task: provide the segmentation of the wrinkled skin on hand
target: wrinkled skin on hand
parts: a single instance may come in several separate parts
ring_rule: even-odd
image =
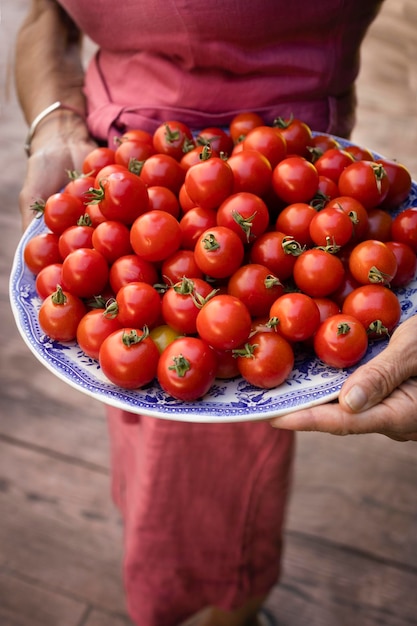
[[[68,130],[61,127],[58,132],[53,120],[45,121],[36,132],[32,146],[32,151],[27,163],[27,171],[23,186],[19,196],[19,204],[22,220],[22,227],[26,228],[34,216],[31,206],[39,199],[47,200],[48,196],[62,189],[68,181],[68,171],[76,170],[80,172],[84,157],[97,145],[89,136],[84,122],[72,116],[71,125]]]
[[[387,347],[372,360],[358,368],[343,385],[338,401],[288,414],[271,420],[271,425],[278,428],[302,431],[319,431],[337,435],[376,433],[383,434],[398,441],[417,441],[417,315],[414,315],[399,326],[393,334]]]

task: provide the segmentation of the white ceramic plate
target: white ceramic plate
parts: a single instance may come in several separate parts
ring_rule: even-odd
[[[38,360],[56,376],[78,390],[105,403],[134,413],[145,414],[167,419],[194,422],[224,422],[260,420],[327,402],[337,398],[340,388],[353,369],[339,370],[323,365],[318,359],[299,355],[296,359],[294,370],[286,382],[272,391],[255,388],[240,378],[229,381],[218,380],[203,400],[187,403],[173,399],[163,392],[157,383],[140,390],[122,390],[106,380],[97,362],[84,354],[76,342],[61,343],[50,340],[41,330],[38,323],[38,312],[41,302],[35,291],[35,278],[24,265],[23,252],[26,242],[36,234],[47,231],[42,219],[32,222],[23,236],[16,251],[10,279],[10,300],[17,326],[23,339]],[[401,304],[403,321],[417,312],[417,279],[405,288],[397,291]],[[384,349],[386,341],[372,343],[361,363],[365,362]],[[413,182],[412,191],[408,199],[400,209],[417,205],[417,184]]]

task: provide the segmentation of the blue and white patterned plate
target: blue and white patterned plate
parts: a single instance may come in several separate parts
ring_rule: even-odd
[[[260,420],[335,400],[343,384],[353,369],[339,370],[324,365],[318,359],[301,355],[297,357],[293,372],[287,381],[275,389],[267,390],[255,388],[240,378],[228,381],[218,380],[203,400],[187,403],[173,399],[163,392],[157,383],[140,390],[123,390],[110,383],[103,375],[98,363],[84,354],[76,342],[61,343],[50,340],[39,327],[38,312],[41,302],[35,291],[35,277],[26,267],[23,260],[24,247],[30,238],[46,230],[43,219],[32,221],[21,240],[16,251],[10,279],[10,301],[17,326],[23,339],[40,362],[60,379],[82,392],[105,403],[134,413],[150,415],[166,419],[193,422],[211,422],[215,423]],[[401,304],[403,321],[417,312],[417,281],[415,278],[407,287],[397,291]],[[381,340],[370,345],[362,364],[384,349],[386,342]],[[417,184],[413,182],[411,194],[398,212],[410,206],[417,206]]]

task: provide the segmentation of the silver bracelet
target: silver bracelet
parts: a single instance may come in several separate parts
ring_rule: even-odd
[[[37,115],[31,124],[29,128],[24,147],[28,158],[31,154],[31,147],[32,141],[38,126],[48,115],[55,111],[59,109],[67,110],[72,112],[78,116],[85,120],[85,116],[84,113],[73,107],[69,105],[57,101],[46,108]]]

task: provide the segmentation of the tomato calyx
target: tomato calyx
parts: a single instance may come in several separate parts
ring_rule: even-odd
[[[272,125],[272,126],[277,128],[284,129],[288,128],[292,123],[294,119],[293,114],[291,113],[288,119],[285,119],[280,116],[274,119]]]
[[[336,254],[340,251],[341,247],[337,244],[336,243],[334,237],[327,236],[326,239],[326,245],[324,246],[316,246],[316,249],[321,250],[330,254]]]
[[[117,316],[119,311],[119,307],[117,302],[115,299],[111,299],[105,303],[105,310],[103,314],[103,315],[112,319],[116,317]]]
[[[35,219],[40,219],[44,214],[45,206],[46,202],[42,199],[39,199],[30,205],[30,209],[32,210],[35,215]]]
[[[173,364],[167,368],[172,371],[175,371],[179,378],[183,378],[187,372],[191,369],[191,365],[189,361],[180,353],[180,354],[173,357]]]
[[[188,296],[192,298],[193,302],[197,308],[201,309],[204,305],[207,302],[214,296],[218,293],[219,289],[214,289],[205,297],[196,291],[194,281],[184,276],[181,281],[172,286],[175,292],[181,295]]]
[[[129,348],[134,345],[136,345],[144,341],[149,335],[149,328],[145,325],[142,330],[142,334],[138,334],[137,330],[133,329],[129,331],[124,331],[122,335],[122,342],[125,346]]]
[[[105,190],[103,182],[104,179],[99,181],[99,188],[90,187],[88,191],[88,203],[86,204],[96,205],[103,201],[105,197]]]
[[[246,343],[242,348],[234,349],[232,351],[233,357],[238,358],[238,357],[249,358],[255,358],[254,351],[258,348],[258,344],[254,344]]]
[[[337,336],[343,335],[347,335],[350,331],[351,329],[348,323],[346,322],[342,322],[337,325]]]
[[[323,209],[326,205],[329,202],[330,198],[327,194],[324,193],[320,190],[318,190],[312,199],[309,203],[316,211],[319,211]]]
[[[232,211],[231,215],[233,219],[236,223],[242,229],[245,234],[247,242],[250,242],[251,235],[251,231],[254,219],[256,218],[257,212],[256,210],[252,215],[245,218],[237,211]]]
[[[369,271],[368,275],[368,279],[370,283],[375,284],[388,284],[389,280],[391,276],[390,275],[385,273],[380,270],[376,266],[372,266]]]
[[[139,160],[133,157],[132,156],[129,160],[128,165],[128,171],[138,176],[139,176],[145,163],[145,160]]]
[[[290,255],[297,256],[301,255],[304,250],[305,250],[305,246],[301,246],[301,244],[295,240],[292,236],[288,235],[283,238],[282,243],[282,247],[285,254]]]
[[[55,292],[51,295],[51,299],[54,304],[59,306],[63,305],[67,302],[67,298],[63,291],[62,287],[59,285],[57,285],[57,288]]]
[[[86,213],[85,213],[77,220],[76,224],[79,226],[89,226],[89,227],[93,225],[93,223],[90,216]]]
[[[270,289],[276,286],[283,286],[280,280],[275,276],[271,274],[264,279],[264,284],[266,288],[266,289]]]
[[[385,169],[382,164],[378,163],[370,162],[373,170],[377,187],[378,193],[381,193],[382,189],[382,180],[387,177],[387,174]]]
[[[383,324],[381,320],[374,320],[374,321],[370,323],[367,329],[367,331],[368,335],[380,337],[385,336],[389,336],[389,331],[387,327]]]
[[[214,234],[212,233],[208,233],[204,238],[202,241],[204,249],[205,249],[209,251],[213,251],[220,248],[220,245],[217,240]]]

